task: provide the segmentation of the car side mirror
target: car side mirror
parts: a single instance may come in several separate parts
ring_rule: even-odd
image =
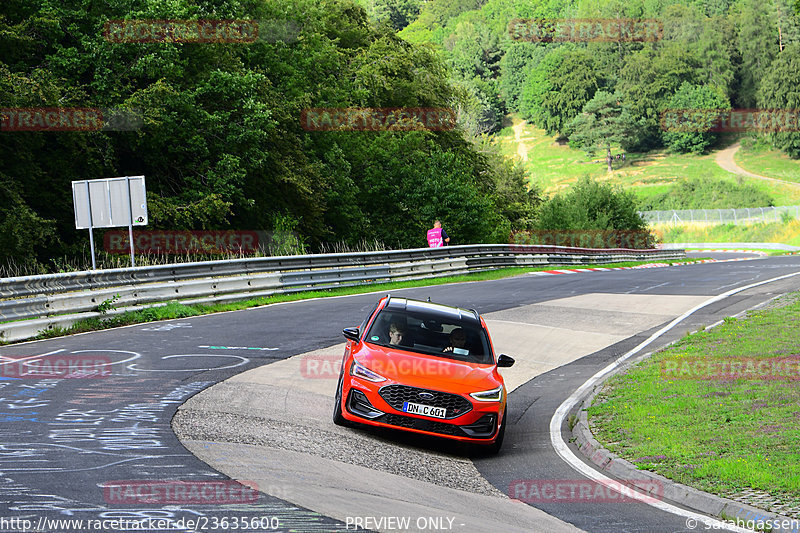
[[[358,342],[359,340],[359,328],[345,328],[341,331],[346,339]]]
[[[515,361],[516,360],[507,355],[503,354],[501,354],[498,359],[497,363],[497,367],[510,367],[514,365]]]

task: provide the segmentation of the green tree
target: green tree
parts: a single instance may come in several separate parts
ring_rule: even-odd
[[[474,80],[454,82],[464,91],[457,103],[458,122],[470,136],[477,136],[483,134],[496,132],[500,130],[505,109],[497,94],[496,85],[492,80],[487,81],[475,76]]]
[[[697,81],[704,84],[720,86],[729,94],[736,70],[734,59],[736,55],[735,45],[730,36],[736,32],[728,16],[717,13],[717,9],[710,9],[717,14],[708,17],[702,10],[708,11],[710,6],[697,4],[683,5],[677,4],[666,7],[661,18],[663,22],[663,43],[683,47],[697,58]]]
[[[505,181],[508,173],[479,153],[461,129],[447,132],[376,133],[307,131],[300,120],[303,110],[315,107],[457,107],[459,95],[467,94],[476,100],[476,130],[495,127],[502,112],[492,68],[462,92],[448,76],[447,63],[433,47],[402,41],[387,25],[373,25],[363,9],[350,0],[193,1],[95,0],[8,0],[0,3],[0,101],[7,107],[55,106],[139,108],[144,116],[141,130],[122,132],[1,134],[0,139],[0,193],[8,207],[0,209],[0,228],[20,227],[3,242],[8,253],[20,259],[35,256],[42,262],[57,255],[77,253],[85,246],[86,233],[75,231],[69,187],[71,180],[124,175],[146,175],[151,226],[178,229],[273,229],[290,224],[299,241],[314,249],[327,240],[344,240],[353,244],[372,234],[393,245],[419,245],[419,230],[436,217],[445,218],[463,243],[505,238],[512,222],[497,208],[499,175]],[[139,19],[225,18],[271,20],[263,39],[247,44],[118,43],[103,38],[104,22],[124,18]],[[478,6],[478,2],[442,3],[430,7],[437,17],[464,14]],[[411,4],[386,1],[383,6]]]
[[[589,101],[604,83],[595,69],[592,57],[586,50],[562,47],[551,52],[531,71],[523,91],[520,108],[523,117],[541,127],[549,133],[564,132],[565,127],[581,110],[584,104]]]
[[[520,101],[524,86],[531,70],[537,66],[547,52],[548,47],[526,42],[514,42],[506,51],[500,61],[499,92],[509,110],[517,113],[520,108]]]
[[[492,177],[492,185],[488,188],[492,190],[496,206],[503,219],[510,221],[512,230],[533,230],[537,210],[543,200],[540,190],[526,175],[524,166],[515,161],[504,156],[488,135],[473,139],[476,150],[485,157],[484,168],[481,172]]]
[[[743,0],[742,8],[738,16],[738,31],[737,47],[741,58],[740,83],[736,100],[738,107],[751,108],[756,105],[759,85],[779,51],[777,32],[772,31],[774,25],[768,4],[759,0]]]
[[[368,106],[411,107],[442,105],[450,99],[453,93],[452,88],[448,80],[446,66],[431,47],[412,45],[393,35],[381,35],[360,51],[349,68],[354,69],[353,95],[349,95],[360,105]]]
[[[682,44],[673,42],[665,44],[657,49],[649,47],[628,56],[620,74],[617,88],[630,111],[632,119],[642,127],[641,134],[637,136],[639,143],[628,148],[640,150],[657,147],[661,144],[660,130],[659,126],[662,111],[666,108],[668,100],[685,80],[694,83],[700,72],[700,62],[695,54],[685,50]]]
[[[733,93],[738,59],[735,47],[735,42],[730,39],[730,35],[734,34],[734,27],[729,17],[717,16],[707,19],[697,44],[698,55],[700,59],[701,67],[699,78],[705,85],[721,87],[729,99]]]
[[[356,185],[360,190],[357,209],[365,214],[362,228],[351,228],[355,232],[350,238],[374,238],[392,247],[420,247],[432,220],[439,218],[444,222],[454,242],[463,243],[506,241],[511,224],[499,214],[494,202],[494,186],[492,182],[481,181],[480,171],[486,168],[486,162],[467,151],[446,150],[439,146],[431,134],[424,132],[403,133],[380,133],[370,137],[340,137],[339,143],[349,144],[348,151],[353,154],[351,174]]]
[[[800,93],[796,90],[800,85],[800,42],[785,47],[770,67],[760,85],[758,96],[758,105],[760,109],[793,112],[800,108]],[[793,158],[800,158],[800,134],[797,127],[797,118],[795,114],[794,123],[785,123],[778,126],[777,131],[770,131],[768,137],[773,144]]]
[[[718,135],[713,129],[719,124],[719,116],[716,111],[731,110],[730,101],[721,89],[705,86],[700,86],[684,82],[669,101],[668,106],[669,110],[676,110],[680,115],[679,123],[663,125],[662,137],[665,145],[675,152],[684,153],[691,152],[700,154],[716,142]],[[692,109],[699,113],[691,113]]]
[[[453,19],[457,18],[459,14],[475,10],[483,4],[484,0],[432,0],[424,3],[420,8],[420,13],[416,20],[410,24],[399,35],[404,39],[414,43],[431,42],[441,45],[442,34],[441,30]]]
[[[459,89],[457,103],[459,122],[470,136],[498,131],[505,111],[504,107],[498,96],[497,84],[500,56],[499,39],[475,12],[468,12],[458,17],[452,29],[444,39],[443,44],[444,54],[450,67],[452,83]]]
[[[55,228],[55,221],[43,219],[26,204],[6,175],[0,173],[0,264],[16,263],[17,265],[31,267],[39,271],[38,262],[40,252],[48,247],[56,237]]]
[[[690,43],[696,42],[703,31],[705,26],[704,21],[707,17],[700,11],[700,6],[696,5],[689,5],[675,4],[666,7],[662,13],[661,18],[663,25],[663,39],[667,41]]]
[[[800,41],[800,21],[797,14],[788,0],[774,0],[774,15],[778,33],[778,38],[779,50],[782,51],[788,45],[796,43]]]
[[[585,176],[565,193],[556,195],[544,203],[539,210],[537,228],[544,230],[612,230],[641,232],[649,236],[642,244],[647,247],[652,246],[653,240],[646,223],[638,213],[634,196],[620,187],[598,182]]]
[[[608,172],[612,170],[611,144],[629,142],[631,135],[634,135],[635,124],[628,110],[623,107],[620,94],[612,94],[605,91],[598,91],[591,100],[584,105],[582,112],[571,121],[567,128],[570,146],[583,149],[592,156],[598,148],[605,149]]]
[[[501,51],[499,45],[499,36],[477,16],[471,16],[458,21],[443,42],[443,47],[449,54],[449,61],[456,76],[466,79],[471,79],[477,76],[486,79],[492,79],[497,77],[500,67]]]
[[[407,26],[416,19],[420,12],[421,0],[359,0],[371,19],[381,24],[387,24],[397,31],[401,30]]]

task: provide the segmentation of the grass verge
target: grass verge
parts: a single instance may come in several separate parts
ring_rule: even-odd
[[[175,301],[153,307],[129,311],[117,315],[105,317],[97,317],[81,320],[67,328],[56,327],[41,332],[35,339],[44,339],[79,333],[154,321],[183,318],[221,312],[239,310],[276,303],[314,298],[359,294],[381,290],[389,291],[404,288],[431,286],[451,283],[481,281],[505,278],[531,272],[547,270],[560,267],[553,265],[543,267],[525,268],[507,268],[447,277],[398,282],[376,283],[326,290],[317,290],[250,299],[226,304],[183,304]],[[653,262],[651,260],[641,262],[627,262],[599,265],[573,265],[569,267],[579,268],[636,266]],[[700,259],[686,259],[678,261],[669,261],[670,264],[698,261]]]
[[[782,152],[765,146],[756,146],[748,147],[743,143],[742,147],[734,156],[734,160],[741,168],[758,175],[794,182],[800,183],[800,161],[791,158]]]
[[[696,223],[690,223],[679,225],[663,224],[651,227],[664,243],[689,242],[755,242],[769,242],[800,246],[800,218],[783,222],[758,223],[745,225],[723,224],[716,225]]]
[[[630,371],[609,380],[588,411],[590,425],[595,436],[605,447],[643,469],[658,473],[681,483],[724,496],[730,496],[747,489],[767,491],[790,506],[800,505],[800,451],[796,444],[800,436],[800,386],[800,338],[797,334],[800,323],[800,291],[781,298],[782,304],[750,312],[742,319],[727,318],[717,327],[692,334],[633,367]]]

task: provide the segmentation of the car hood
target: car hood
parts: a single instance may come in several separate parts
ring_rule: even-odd
[[[502,380],[494,365],[471,363],[384,347],[364,345],[353,354],[357,361],[371,370],[390,380],[407,385],[461,393],[467,393],[494,388],[502,384]]]

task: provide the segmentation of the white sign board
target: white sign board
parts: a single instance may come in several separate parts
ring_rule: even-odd
[[[76,229],[102,228],[137,225],[148,225],[147,212],[145,182],[144,176],[134,176],[103,179],[74,181],[72,183]]]

